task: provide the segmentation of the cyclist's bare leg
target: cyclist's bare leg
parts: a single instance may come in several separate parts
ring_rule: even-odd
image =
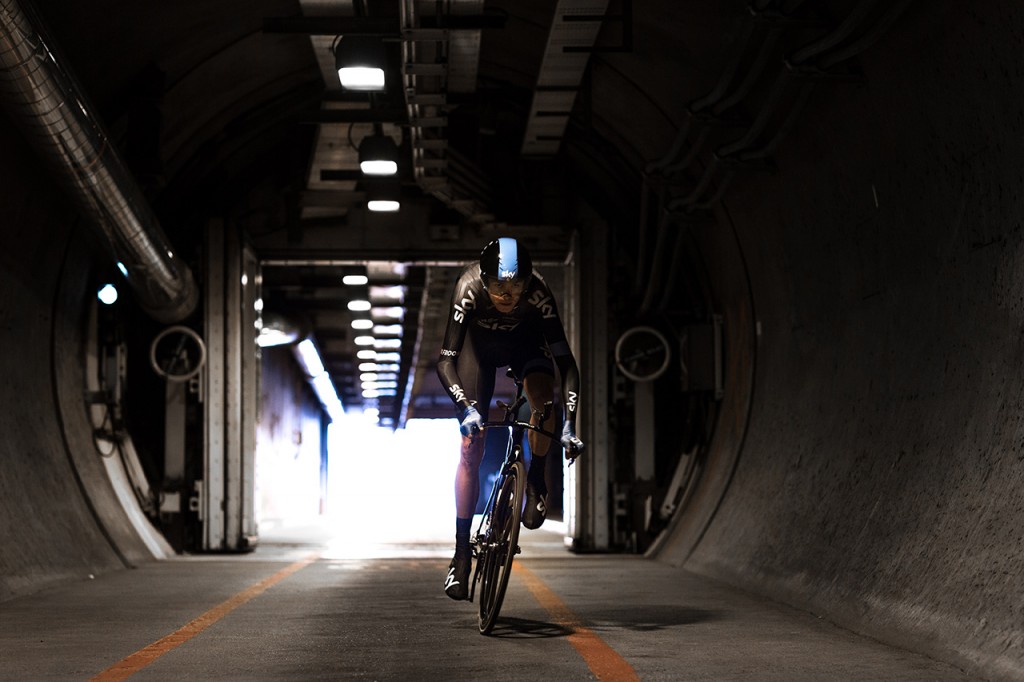
[[[479,477],[478,473],[484,451],[484,433],[478,433],[471,437],[462,437],[460,458],[456,473],[455,490],[457,518],[472,518],[475,511],[479,492]]]
[[[456,473],[455,491],[457,512],[456,525],[456,550],[445,580],[445,592],[451,599],[462,600],[468,598],[469,574],[471,563],[470,544],[471,524],[479,492],[478,470],[483,456],[484,434],[478,433],[471,437],[462,437],[460,458]]]
[[[540,418],[545,404],[552,401],[554,396],[554,378],[546,373],[538,372],[527,375],[524,380],[524,390],[530,403],[532,414],[530,423],[550,432],[555,421],[553,408],[545,421],[541,423]],[[534,457],[545,457],[553,447],[552,439],[531,430],[528,435],[528,441]]]
[[[530,430],[527,436],[532,455],[532,459],[527,477],[527,493],[523,519],[525,528],[534,529],[543,524],[547,511],[547,489],[545,472],[546,457],[553,446],[551,438]],[[552,415],[541,423],[544,405],[553,400],[553,378],[545,373],[531,373],[524,378],[524,388],[531,407],[531,424],[550,431],[554,420]]]

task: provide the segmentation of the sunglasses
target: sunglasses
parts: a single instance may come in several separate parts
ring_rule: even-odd
[[[487,291],[490,295],[497,296],[514,296],[521,295],[525,289],[527,282],[524,280],[496,280],[490,279],[485,281]]]

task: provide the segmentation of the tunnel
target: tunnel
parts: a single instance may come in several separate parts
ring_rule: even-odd
[[[383,430],[402,431],[412,418],[457,421],[434,370],[456,268],[498,235],[522,238],[553,287],[582,376],[580,434],[589,449],[573,466],[553,464],[566,556],[631,555],[673,575],[695,575],[798,610],[851,632],[952,666],[977,680],[1024,677],[1024,449],[1022,445],[1024,260],[1024,101],[1020,85],[1024,11],[1015,4],[855,0],[427,2],[272,0],[228,3],[0,0],[0,216],[0,433],[0,610],[70,584],[190,556],[261,555],[258,471],[302,479],[300,506],[316,514],[327,478],[327,425],[371,408]],[[362,395],[341,275],[367,275],[372,297],[403,291],[392,329],[397,388]],[[383,36],[400,83],[381,96],[346,95],[322,74],[345,34]],[[359,204],[379,188],[356,177],[354,133],[391,135],[403,156],[402,210],[374,215]],[[311,372],[294,342],[313,338],[325,367]],[[286,344],[260,347],[257,337],[278,323],[291,334]],[[96,298],[105,283],[119,291],[109,306]]]

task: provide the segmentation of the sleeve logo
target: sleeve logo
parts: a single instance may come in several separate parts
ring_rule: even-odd
[[[460,323],[464,322],[467,313],[475,309],[475,293],[470,289],[468,288],[460,302],[454,305],[454,310],[453,317],[454,321]]]
[[[551,295],[546,296],[542,290],[536,290],[529,299],[529,303],[533,305],[540,310],[544,318],[552,318],[556,317]]]
[[[461,386],[457,384],[453,384],[448,390],[452,395],[455,401],[459,402],[465,399],[465,393]]]

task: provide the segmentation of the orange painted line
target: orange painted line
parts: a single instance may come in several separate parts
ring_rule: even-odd
[[[317,556],[313,555],[290,565],[265,579],[238,593],[194,619],[178,630],[156,641],[128,656],[112,666],[90,678],[90,682],[113,682],[125,679],[152,663],[165,654],[183,644],[217,622],[235,609],[251,600],[271,587],[315,561]]]
[[[556,623],[571,630],[568,640],[584,660],[597,679],[623,681],[640,679],[633,667],[591,630],[581,625],[581,621],[555,593],[538,577],[519,562],[515,562],[512,569],[524,582],[538,603],[547,610]]]

